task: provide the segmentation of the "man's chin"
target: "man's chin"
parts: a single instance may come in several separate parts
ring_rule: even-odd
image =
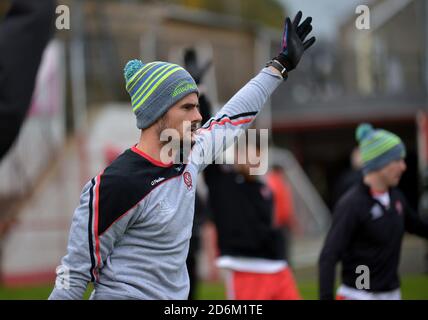
[[[392,181],[391,186],[392,187],[397,187],[399,184],[401,177],[400,177],[396,179],[393,180],[395,181]]]

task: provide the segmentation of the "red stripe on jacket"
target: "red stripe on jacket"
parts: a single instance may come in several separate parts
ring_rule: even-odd
[[[97,262],[95,270],[101,266],[101,265],[100,244],[98,232],[99,212],[99,190],[101,177],[102,173],[96,178],[95,199],[94,209],[95,213],[94,227],[95,243],[95,247]],[[99,280],[99,276],[98,271],[95,271],[97,279],[98,280]]]
[[[252,117],[250,118],[241,120],[233,121],[228,118],[226,118],[221,121],[216,121],[212,122],[208,128],[202,128],[199,130],[205,130],[209,131],[212,129],[213,125],[219,124],[220,125],[224,125],[225,123],[229,123],[236,126],[237,125],[251,122],[254,117]]]

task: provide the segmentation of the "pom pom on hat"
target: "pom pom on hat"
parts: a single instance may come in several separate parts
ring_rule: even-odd
[[[356,140],[359,142],[369,137],[374,131],[374,130],[373,126],[367,123],[362,123],[364,124],[360,124],[356,130],[355,135]]]
[[[145,64],[140,60],[136,59],[132,60],[130,60],[126,65],[124,69],[124,76],[127,83],[132,77],[139,70],[144,67]]]

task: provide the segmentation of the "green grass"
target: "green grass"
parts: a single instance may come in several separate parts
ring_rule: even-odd
[[[401,281],[401,291],[403,300],[428,300],[428,275],[419,275],[414,274],[402,276]],[[318,299],[318,283],[311,281],[300,281],[298,284],[301,295],[307,300],[314,300]]]
[[[402,297],[406,300],[428,300],[428,275],[406,275],[402,277]],[[42,300],[47,299],[52,289],[50,285],[31,287],[19,288],[8,288],[0,287],[0,300],[22,300],[31,299]],[[212,299],[213,300],[220,300],[225,299],[225,291],[222,283],[212,283],[204,282],[199,285],[197,289],[197,298],[204,300]],[[299,281],[298,284],[300,292],[304,299],[309,300],[317,299],[318,295],[318,284],[314,281]],[[85,299],[89,298],[90,287],[85,294]]]
[[[402,287],[401,285],[402,297],[405,300],[428,300],[428,275],[407,275],[402,277]],[[223,285],[220,283],[203,283],[198,288],[197,294],[199,299],[211,299],[218,300],[225,299],[225,294]],[[299,290],[304,300],[318,300],[318,283],[315,281],[300,280],[298,283]]]
[[[223,283],[213,282],[203,282],[198,284],[196,291],[196,299],[203,300],[222,300],[226,299],[225,289]]]
[[[428,275],[413,275],[411,276],[403,277],[402,282],[402,287],[401,285],[403,299],[410,300],[428,300]]]
[[[51,286],[41,286],[40,287],[36,287],[14,288],[10,288],[0,287],[0,300],[12,300],[41,299],[46,299],[49,295],[51,290]]]
[[[12,288],[0,287],[0,300],[46,300],[49,296],[52,290],[52,285],[43,285],[41,286]],[[90,284],[87,290],[84,295],[84,299],[88,299],[92,290],[92,285]]]

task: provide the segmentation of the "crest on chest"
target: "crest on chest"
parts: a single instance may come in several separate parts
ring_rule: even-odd
[[[186,171],[183,175],[183,179],[184,183],[189,191],[190,190],[193,188],[193,184],[192,177],[190,173],[191,172]]]

